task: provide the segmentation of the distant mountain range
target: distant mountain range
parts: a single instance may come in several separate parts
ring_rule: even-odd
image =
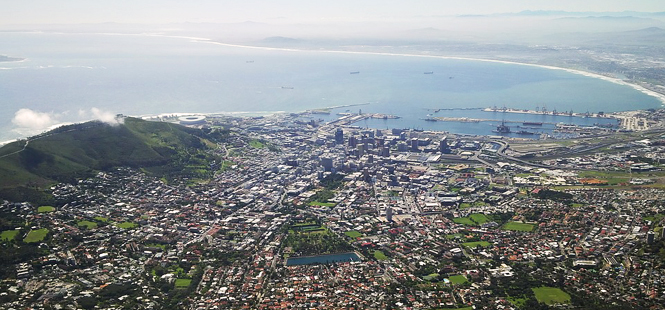
[[[23,60],[22,58],[18,58],[6,56],[4,55],[0,55],[0,62],[4,62],[19,61]]]
[[[491,14],[497,16],[561,16],[576,16],[580,17],[595,16],[605,16],[609,17],[628,16],[642,17],[665,16],[665,11],[661,12],[641,12],[633,11],[611,12],[593,12],[589,11],[583,12],[558,11],[548,10],[537,10],[535,11],[528,10],[514,13],[507,13]]]

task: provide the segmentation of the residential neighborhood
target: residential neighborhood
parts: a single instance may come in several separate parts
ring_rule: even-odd
[[[1,203],[3,256],[0,307],[6,309],[483,309],[545,309],[549,307],[584,309],[659,309],[665,302],[664,173],[665,139],[662,131],[651,131],[613,140],[601,148],[582,147],[577,155],[540,154],[528,161],[518,156],[526,142],[519,139],[462,135],[406,129],[381,130],[357,127],[344,119],[320,123],[313,114],[302,113],[257,117],[212,116],[191,126],[230,129],[231,136],[210,151],[224,159],[216,164],[214,177],[206,180],[189,175],[174,179],[157,178],[138,167],[117,167],[71,183],[54,184],[49,191],[61,205],[45,206],[19,201]],[[548,143],[588,143],[580,140]]]

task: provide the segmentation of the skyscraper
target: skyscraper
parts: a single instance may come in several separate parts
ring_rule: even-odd
[[[344,142],[344,136],[343,131],[341,128],[337,128],[336,132],[335,133],[335,143],[338,145],[342,145]]]
[[[447,137],[443,137],[440,142],[439,145],[439,151],[442,153],[449,153],[449,148],[447,140]]]

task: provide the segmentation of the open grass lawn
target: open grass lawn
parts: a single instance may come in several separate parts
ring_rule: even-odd
[[[116,226],[120,228],[126,229],[130,229],[138,227],[138,224],[130,222],[124,222],[122,223],[118,223],[114,226]]]
[[[503,227],[503,229],[507,230],[518,231],[524,231],[528,232],[533,231],[533,230],[535,226],[532,224],[513,222],[507,222]]]
[[[267,146],[264,143],[258,140],[254,139],[249,142],[250,146],[254,148],[264,148]]]
[[[15,238],[19,231],[17,230],[5,230],[7,231],[2,231],[2,233],[0,235],[0,240],[7,241],[12,240]]]
[[[462,245],[468,248],[475,248],[479,246],[484,247],[486,247],[490,245],[490,243],[486,241],[478,241],[474,242],[470,242],[462,243]]]
[[[89,221],[83,220],[85,221],[80,221],[76,224],[80,227],[87,227],[87,229],[92,229],[97,228],[98,223]]]
[[[467,203],[465,202],[460,204],[460,209],[465,209],[469,208],[473,206],[471,203]]]
[[[546,304],[549,305],[565,303],[569,303],[571,299],[570,295],[558,288],[550,287],[540,287],[538,288],[532,288],[537,300]]]
[[[486,216],[487,215],[476,213],[467,217],[455,218],[454,217],[453,222],[460,224],[472,226],[478,226],[488,222],[492,220]]]
[[[41,228],[43,229],[34,230],[30,231],[26,237],[24,238],[24,242],[29,243],[39,242],[43,240],[46,236],[48,234],[49,230],[45,228]]]
[[[313,201],[308,204],[311,206],[319,206],[332,207],[336,206],[336,203],[325,202]]]
[[[607,181],[609,185],[616,185],[621,183],[625,183],[630,182],[631,174],[626,172],[620,171],[584,171],[579,173],[579,177],[592,178],[596,178]]]
[[[469,217],[476,223],[480,225],[481,224],[483,224],[489,222],[490,220],[488,217],[483,214],[471,214]]]
[[[376,259],[379,260],[387,260],[388,258],[382,251],[378,250],[375,250],[373,254]]]
[[[460,224],[472,226],[473,226],[477,225],[469,218],[465,217],[460,217],[462,218],[453,218],[453,222]]]
[[[176,279],[175,283],[175,287],[178,288],[188,288],[192,281],[192,279],[182,279],[178,278],[180,279]]]
[[[467,279],[464,275],[453,275],[455,276],[450,276],[448,279],[454,284],[463,284],[469,281]]]
[[[55,208],[51,206],[42,206],[38,207],[38,213],[44,213],[51,212],[55,211]]]
[[[351,238],[357,238],[362,236],[362,234],[360,232],[356,231],[348,231],[344,233],[346,234],[345,235]]]
[[[108,218],[103,217],[99,216],[93,218],[96,219],[94,220],[101,222],[108,222]]]

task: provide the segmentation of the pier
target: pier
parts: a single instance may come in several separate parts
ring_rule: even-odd
[[[496,122],[513,123],[517,123],[522,124],[526,121],[513,121],[509,120],[491,119],[468,118],[466,117],[429,117],[422,120],[431,121],[454,122],[472,123],[487,122]],[[560,124],[560,122],[539,122],[539,124],[543,124],[556,125]],[[535,128],[540,130],[540,127]],[[523,128],[527,128],[526,126]]]
[[[495,112],[508,113],[525,114],[540,115],[563,116],[577,117],[590,118],[590,117],[597,118],[615,118],[609,114],[605,114],[601,112],[595,114],[591,113],[585,113],[563,112],[557,112],[556,110],[550,111],[540,111],[524,109],[505,108],[507,107],[500,108],[492,107],[487,108],[481,109],[486,112]]]

